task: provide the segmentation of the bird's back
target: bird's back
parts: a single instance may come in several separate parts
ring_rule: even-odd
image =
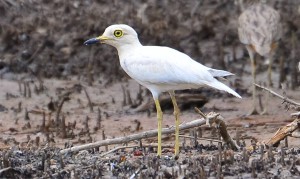
[[[280,16],[278,12],[271,7],[267,5],[260,3],[256,3],[247,8],[244,12],[240,15],[238,23],[238,32],[240,40],[244,44],[252,46],[256,52],[263,56],[267,55],[272,49],[277,41],[281,38],[282,34],[282,29],[280,21]]]
[[[198,88],[204,85],[210,86],[217,89],[226,91],[238,97],[240,97],[238,94],[225,85],[215,79],[214,76],[225,76],[232,75],[231,73],[221,70],[217,70],[209,68],[193,60],[189,56],[174,49],[166,47],[152,46],[141,46],[135,49],[132,49],[124,54],[120,54],[120,62],[122,67],[126,72],[130,76],[141,84],[146,87],[152,91],[161,92],[173,90],[177,90],[193,88]]]
[[[142,81],[146,83],[157,84],[174,84],[174,85],[190,83],[194,83],[200,79],[205,80],[210,80],[213,76],[209,72],[209,68],[193,60],[187,55],[176,50],[168,47],[152,46],[142,46],[136,49],[133,49],[125,55],[120,55],[120,62],[123,69],[133,78],[139,81]]]

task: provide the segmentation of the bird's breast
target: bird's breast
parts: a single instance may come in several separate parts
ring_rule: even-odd
[[[158,74],[164,74],[165,72],[164,73],[165,67],[164,69],[163,64],[159,65],[156,64],[158,63],[153,63],[150,61],[139,60],[127,58],[121,58],[120,60],[120,64],[124,71],[130,76],[135,79],[139,79],[139,77],[141,77],[145,78],[145,77],[149,76],[150,79],[152,75]]]

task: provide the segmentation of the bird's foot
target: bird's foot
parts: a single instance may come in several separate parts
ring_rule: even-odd
[[[267,109],[265,109],[259,114],[262,115],[268,115],[269,114]]]
[[[180,152],[180,149],[179,149],[179,142],[177,143],[177,145],[175,144],[175,148],[174,148],[174,155],[175,155],[175,157],[178,157]],[[176,143],[176,142],[175,142]]]
[[[247,116],[254,115],[258,115],[259,113],[257,111],[255,107],[254,107],[248,112]]]
[[[159,160],[161,158],[161,154],[156,153],[158,154],[156,156]]]

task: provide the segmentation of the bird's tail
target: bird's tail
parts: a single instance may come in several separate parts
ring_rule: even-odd
[[[227,71],[214,69],[210,68],[212,69],[209,69],[208,71],[212,76],[217,77],[223,77],[230,76],[234,75],[234,74]]]
[[[218,81],[219,80],[215,80],[213,81],[205,84],[216,89],[220,90],[225,91],[239,98],[242,98],[240,95],[230,88],[224,84]]]

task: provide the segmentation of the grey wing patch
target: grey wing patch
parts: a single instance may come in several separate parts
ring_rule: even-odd
[[[227,71],[214,69],[209,69],[208,72],[214,77],[223,77],[230,76],[234,75],[234,74]]]

